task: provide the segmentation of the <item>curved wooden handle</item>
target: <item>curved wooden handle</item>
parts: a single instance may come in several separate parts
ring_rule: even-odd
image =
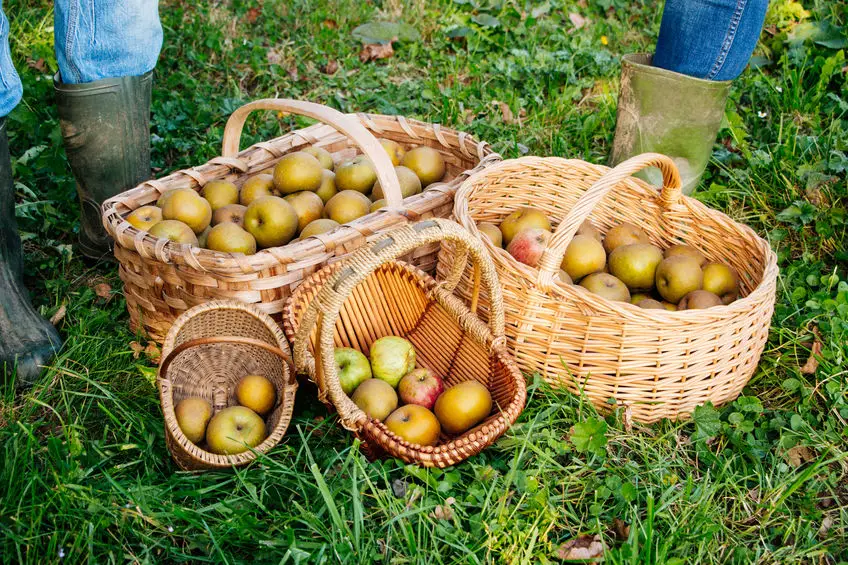
[[[582,223],[586,220],[599,202],[620,182],[646,167],[658,167],[662,173],[663,183],[659,196],[664,205],[668,206],[678,201],[681,197],[681,179],[677,168],[671,158],[657,153],[645,153],[626,160],[600,177],[578,200],[558,226],[540,260],[539,283],[542,288],[550,288],[555,283],[565,251]]]
[[[351,139],[373,163],[386,200],[388,210],[403,211],[402,196],[399,182],[392,163],[388,155],[376,138],[354,117],[317,103],[285,99],[268,98],[259,100],[243,105],[232,114],[226,123],[223,136],[222,157],[233,158],[238,154],[241,135],[246,118],[252,112],[258,110],[271,110],[296,114],[312,118],[330,126]]]
[[[229,343],[255,346],[270,352],[278,356],[285,362],[289,369],[290,374],[289,379],[294,381],[295,375],[294,364],[291,357],[282,350],[263,341],[252,338],[232,336],[218,336],[214,337],[200,338],[185,342],[177,346],[160,362],[159,373],[160,378],[166,378],[168,369],[171,364],[177,355],[188,349],[204,345],[211,344]]]

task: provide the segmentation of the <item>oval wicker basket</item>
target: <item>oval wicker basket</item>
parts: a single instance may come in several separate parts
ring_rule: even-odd
[[[285,330],[293,344],[296,367],[317,383],[321,400],[336,408],[343,427],[355,432],[362,441],[365,452],[372,457],[390,456],[424,466],[448,467],[478,453],[490,445],[513,424],[524,407],[526,392],[524,380],[505,348],[500,292],[493,266],[481,245],[455,224],[446,220],[433,219],[395,230],[370,247],[361,249],[342,264],[327,266],[295,290],[284,312]],[[454,437],[443,434],[437,446],[422,446],[408,443],[391,432],[380,421],[370,418],[342,391],[334,359],[334,347],[354,347],[368,355],[370,344],[384,335],[400,335],[411,341],[416,350],[418,363],[442,376],[447,387],[473,378],[489,388],[495,405],[489,417],[471,430]],[[440,283],[419,269],[396,259],[419,246],[444,240],[452,241],[473,259],[480,276],[495,304],[489,328],[451,293],[465,265],[460,264],[453,277]]]
[[[267,452],[281,440],[291,419],[297,385],[291,361],[289,346],[279,326],[271,317],[252,306],[233,301],[214,301],[192,308],[178,318],[167,335],[163,348],[157,383],[165,423],[166,443],[175,461],[183,470],[215,469],[243,465],[255,459],[257,453]],[[187,439],[177,423],[174,411],[175,405],[184,398],[198,396],[210,402],[214,412],[238,404],[235,394],[236,383],[247,374],[260,374],[272,381],[277,391],[276,405],[266,418],[267,438],[252,450],[234,455],[220,455],[209,452]]]
[[[419,219],[450,216],[455,189],[472,172],[501,159],[488,145],[460,132],[398,116],[360,114],[348,115],[318,104],[291,100],[267,99],[251,102],[233,112],[224,129],[222,156],[194,168],[178,171],[158,180],[150,180],[105,202],[102,208],[104,226],[115,241],[114,253],[118,261],[132,329],[145,329],[154,340],[161,341],[175,318],[190,307],[215,299],[233,299],[254,304],[268,314],[279,314],[292,289],[316,270],[376,238],[379,233]],[[337,160],[353,156],[358,146],[374,163],[387,200],[387,207],[329,232],[249,255],[217,252],[158,239],[131,226],[125,218],[132,210],[155,202],[165,190],[188,187],[198,191],[211,180],[226,179],[240,186],[247,178],[274,165],[283,155],[310,145],[322,147],[331,152]],[[393,140],[404,146],[425,145],[437,149],[445,160],[447,171],[444,181],[430,185],[421,193],[403,200],[393,165],[374,135]],[[258,109],[305,115],[323,122],[238,151],[242,129],[247,115]],[[418,249],[408,260],[428,272],[434,273],[438,244]]]
[[[531,157],[502,162],[467,179],[457,193],[454,212],[458,222],[483,242],[494,261],[502,287],[508,344],[523,372],[540,373],[548,382],[584,392],[602,411],[611,409],[610,401],[631,409],[633,418],[643,422],[687,417],[695,407],[708,401],[719,404],[736,398],[755,370],[768,335],[773,308],[778,270],[774,252],[753,230],[681,193],[679,173],[670,158],[657,154],[643,154],[611,169],[577,160]],[[587,217],[602,232],[625,220],[643,228],[654,244],[664,247],[683,242],[700,249],[712,261],[725,262],[739,272],[742,297],[728,306],[704,310],[675,312],[642,309],[627,303],[609,301],[579,286],[558,283],[558,274],[564,251],[579,227]],[[521,206],[532,206],[545,212],[556,228],[537,270],[518,262],[504,250],[496,247],[477,230],[477,222],[497,223]],[[659,167],[665,183],[661,191],[631,175],[648,166]],[[439,258],[439,276],[446,276],[455,265],[453,250],[446,244]],[[467,299],[471,294],[471,275],[466,271],[457,292]],[[487,299],[482,295],[483,313]]]

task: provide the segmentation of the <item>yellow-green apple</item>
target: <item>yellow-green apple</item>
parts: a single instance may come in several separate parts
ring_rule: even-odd
[[[247,209],[246,206],[239,204],[229,204],[231,205],[224,206],[214,211],[211,224],[214,226],[224,222],[230,222],[239,225],[240,227],[244,227],[244,215]]]
[[[692,291],[701,289],[703,281],[703,272],[696,259],[685,255],[678,255],[666,258],[658,265],[655,277],[656,289],[665,301],[677,304],[686,294]]]
[[[197,236],[191,228],[184,223],[177,220],[162,220],[149,229],[149,234],[155,237],[167,239],[176,243],[189,244],[194,246],[198,246],[198,240]]]
[[[210,451],[217,454],[230,455],[241,453],[260,444],[266,438],[266,430],[264,421],[255,411],[243,406],[231,406],[216,413],[209,422],[206,432],[206,440]]]
[[[244,219],[245,228],[255,238],[258,245],[263,248],[278,246],[286,244],[294,238],[298,227],[298,217],[293,207],[282,198],[273,196],[264,196],[255,200],[248,206]]]
[[[703,268],[703,289],[719,296],[724,304],[729,304],[737,298],[739,293],[738,278],[734,269],[724,264],[718,263],[707,263]]]
[[[335,184],[338,191],[352,190],[365,194],[369,193],[377,179],[376,171],[372,162],[367,156],[359,155],[343,163],[336,168]]]
[[[325,170],[317,158],[310,154],[302,151],[287,154],[275,165],[273,177],[274,186],[283,194],[289,194],[301,191],[315,191],[320,187],[323,176],[322,171]]]
[[[417,175],[421,182],[423,188],[435,182],[441,181],[445,175],[446,169],[444,159],[438,151],[428,146],[420,146],[407,151],[401,160],[400,164],[410,169]]]
[[[425,446],[437,445],[441,429],[439,421],[433,413],[425,407],[414,404],[408,404],[393,411],[385,420],[386,427],[393,433],[402,439],[410,443]]]
[[[613,275],[606,273],[594,273],[585,277],[581,280],[580,285],[593,293],[601,296],[609,300],[629,302],[631,297],[627,286]]]
[[[503,237],[503,245],[508,245],[514,236],[521,231],[532,228],[540,228],[551,232],[551,226],[546,216],[540,211],[536,209],[528,207],[524,207],[517,210],[506,217],[499,226]]]
[[[606,264],[606,256],[602,244],[596,239],[590,235],[575,235],[572,240],[566,248],[560,268],[566,271],[573,281],[577,281],[590,274],[602,271]]]
[[[698,250],[691,246],[683,244],[676,244],[666,249],[664,253],[664,257],[670,257],[678,255],[685,255],[697,260],[701,268],[706,262],[706,257]]]
[[[143,206],[135,210],[127,216],[126,220],[133,226],[138,229],[144,231],[149,231],[151,227],[163,220],[161,208],[149,204],[148,206]]]
[[[377,212],[376,211],[386,207],[387,203],[385,199],[378,199],[371,204],[369,208],[369,213]]]
[[[238,383],[236,389],[236,396],[239,404],[252,410],[261,416],[265,416],[274,406],[276,398],[276,390],[272,382],[264,376],[254,374],[244,376]]]
[[[312,146],[303,150],[303,152],[307,153],[316,158],[324,169],[331,171],[333,171],[335,165],[331,154],[325,149],[320,147]]]
[[[387,383],[379,379],[369,378],[361,383],[354,391],[350,399],[370,417],[383,422],[398,406],[398,397],[396,391]]]
[[[162,209],[163,220],[175,220],[183,222],[191,228],[196,234],[202,232],[211,222],[212,211],[210,203],[189,187],[175,190],[173,194],[167,199]]]
[[[488,238],[495,247],[501,248],[503,245],[503,236],[501,230],[493,224],[488,222],[480,222],[477,226],[478,230]]]
[[[656,268],[663,259],[663,253],[660,248],[651,244],[640,243],[620,246],[613,250],[608,257],[609,272],[627,285],[631,291],[644,291],[652,289],[655,283]]]
[[[324,204],[325,204],[338,192],[335,183],[335,172],[325,169],[322,173],[322,180],[320,186],[315,192],[321,199]]]
[[[208,236],[211,232],[211,226],[207,226],[201,233],[197,234],[198,247],[205,248],[207,247]]]
[[[604,238],[603,245],[606,252],[610,253],[616,248],[625,245],[640,243],[650,243],[649,239],[645,233],[635,225],[625,222],[614,227],[609,230]]]
[[[391,160],[393,165],[399,166],[406,152],[404,148],[401,145],[394,141],[389,139],[381,138],[379,141]]]
[[[239,189],[231,182],[223,180],[214,180],[207,183],[201,191],[201,195],[209,202],[213,212],[220,208],[229,205],[239,203]]]
[[[343,391],[349,395],[363,382],[372,377],[372,370],[368,358],[362,353],[355,349],[347,347],[340,347],[334,349],[334,358],[338,377]]]
[[[404,166],[396,166],[395,171],[398,178],[401,191],[402,198],[405,199],[422,191],[422,187],[421,182],[417,175],[410,169]],[[385,197],[380,181],[378,179],[372,188],[371,198],[374,200],[384,199]]]
[[[592,237],[596,239],[601,243],[603,241],[603,237],[599,230],[589,220],[585,220],[577,230],[576,235],[587,235]]]
[[[478,381],[470,380],[462,382],[447,389],[436,401],[434,411],[443,429],[450,434],[460,434],[472,428],[486,418],[492,410],[492,398],[488,389]]]
[[[416,404],[432,410],[437,398],[444,390],[444,385],[442,379],[426,368],[416,368],[411,371],[401,378],[397,389],[399,397],[404,404]]]
[[[330,219],[322,219],[313,220],[301,231],[300,236],[301,239],[312,236],[328,232],[339,226],[338,222]]]
[[[196,444],[200,443],[203,439],[206,433],[207,425],[212,415],[212,407],[208,401],[199,397],[190,397],[181,400],[177,403],[174,409],[176,419],[180,429],[189,441]]]
[[[235,223],[229,222],[225,222],[217,225],[212,228],[206,238],[206,248],[220,252],[241,253],[248,255],[256,254],[256,241],[253,235]]]
[[[370,347],[370,359],[372,372],[374,377],[385,381],[395,389],[403,376],[415,368],[415,350],[412,344],[406,339],[396,336],[385,336],[375,341]]]
[[[240,195],[240,204],[246,206],[250,205],[255,200],[264,196],[277,196],[279,194],[274,185],[273,176],[266,174],[258,174],[245,181],[241,188]]]
[[[371,202],[363,193],[352,190],[345,190],[338,193],[329,200],[325,206],[324,211],[324,216],[341,224],[345,224],[350,222],[369,213]]]
[[[516,260],[532,267],[537,266],[538,262],[545,250],[551,235],[549,231],[538,228],[532,228],[520,232],[514,236],[506,249]]]
[[[569,285],[573,284],[573,280],[564,269],[560,269],[558,273],[558,274],[560,281],[564,283]]]

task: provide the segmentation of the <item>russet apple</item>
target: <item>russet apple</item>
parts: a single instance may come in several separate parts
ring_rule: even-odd
[[[706,290],[694,290],[682,298],[678,305],[678,310],[683,310],[704,309],[723,305],[721,298],[715,294]]]
[[[207,425],[212,415],[212,407],[208,401],[199,397],[191,397],[180,400],[175,406],[174,411],[177,422],[180,429],[189,441],[196,444],[200,443],[205,436]]]
[[[167,239],[176,243],[189,244],[193,246],[198,246],[198,240],[197,236],[191,228],[184,223],[177,220],[163,220],[150,228],[149,233],[154,237]]]
[[[503,238],[503,245],[506,246],[511,242],[512,238],[521,231],[532,228],[537,228],[551,231],[551,226],[546,216],[540,211],[529,207],[525,207],[517,210],[508,215],[499,225]]]
[[[604,241],[601,233],[594,225],[590,220],[585,220],[580,226],[577,231],[575,235],[585,235],[590,236],[596,239],[600,242]]]
[[[573,281],[578,281],[590,274],[602,271],[606,265],[606,256],[602,244],[596,239],[590,235],[575,235],[565,250],[560,267],[567,272]]]
[[[638,243],[616,247],[608,258],[609,272],[623,282],[631,291],[638,290],[645,291],[654,287],[656,268],[663,259],[663,253],[660,248],[651,244]]]
[[[435,149],[427,146],[420,146],[407,151],[401,160],[401,165],[410,169],[417,175],[421,182],[422,187],[426,187],[431,184],[442,180],[446,172],[446,166],[443,158],[439,152]]]
[[[347,347],[339,347],[334,349],[334,358],[338,377],[343,391],[349,396],[362,382],[372,377],[372,371],[368,358],[362,353],[355,349]]]
[[[370,192],[377,179],[376,171],[372,162],[367,156],[359,155],[343,163],[336,168],[335,173],[336,173],[335,182],[337,190],[342,191],[351,190],[366,194]]]
[[[265,174],[258,174],[245,181],[241,188],[240,195],[240,205],[249,206],[255,200],[264,196],[278,196],[279,194],[274,185],[273,176]]]
[[[276,398],[276,390],[272,382],[262,375],[247,375],[238,382],[236,389],[236,396],[240,405],[252,410],[261,416],[268,414],[274,406]]]
[[[444,385],[442,379],[426,368],[416,368],[405,375],[400,381],[397,389],[400,399],[406,404],[416,404],[432,410],[437,398],[444,390]]]
[[[321,218],[312,221],[300,232],[300,239],[329,232],[339,226],[338,222],[330,219],[325,219]]]
[[[213,212],[222,207],[239,202],[239,189],[231,182],[223,180],[214,180],[207,183],[202,189],[200,194],[209,202]]]
[[[211,224],[213,227],[224,222],[230,222],[239,225],[240,227],[244,227],[244,215],[247,209],[246,206],[239,204],[231,204],[217,209],[213,213]]]
[[[394,166],[399,166],[406,152],[404,148],[401,145],[394,141],[389,139],[381,138],[379,141],[381,145],[388,155]]]
[[[212,228],[206,237],[206,242],[205,247],[211,250],[222,252],[239,253],[250,255],[256,253],[256,241],[253,235],[235,223],[229,222],[225,222],[217,225]]]
[[[320,186],[315,192],[321,199],[324,204],[325,204],[338,192],[335,183],[335,172],[325,169],[322,173],[322,180]]]
[[[232,406],[217,412],[210,421],[206,430],[206,440],[210,451],[215,454],[230,455],[241,453],[262,443],[266,436],[265,424],[261,417],[254,411],[244,406]]]
[[[258,245],[263,248],[273,247],[286,244],[294,238],[297,232],[298,224],[298,217],[293,207],[282,198],[273,196],[263,196],[254,201],[248,206],[244,219],[245,228],[255,238]]]
[[[302,230],[310,223],[315,220],[320,219],[323,211],[324,205],[321,199],[316,193],[308,191],[303,191],[287,195],[284,199],[293,207],[298,217],[298,231]]]
[[[655,278],[656,289],[665,301],[677,304],[686,294],[692,291],[701,289],[703,281],[703,272],[696,259],[686,255],[677,255],[663,259],[657,267]]]
[[[202,232],[211,223],[212,210],[210,204],[196,192],[190,188],[176,189],[173,194],[167,199],[162,209],[162,216],[164,220],[175,220],[183,222],[191,228],[196,234]]]
[[[468,380],[457,384],[447,389],[436,401],[434,411],[443,429],[450,434],[460,434],[472,428],[485,419],[491,413],[493,402],[489,390],[479,382],[472,380]]]
[[[371,206],[371,202],[365,194],[352,190],[343,190],[331,198],[324,207],[324,216],[341,224],[346,224],[368,214]]]
[[[402,439],[410,443],[425,446],[437,445],[441,429],[439,421],[433,413],[425,407],[414,404],[408,404],[393,411],[385,420],[386,427],[393,433]]]
[[[603,246],[608,255],[616,248],[620,246],[639,243],[651,243],[646,233],[635,225],[624,222],[610,229],[604,237]]]
[[[644,309],[658,309],[665,310],[666,306],[662,303],[654,299],[650,298],[646,298],[636,303],[637,306]]]
[[[663,256],[667,258],[678,255],[685,255],[697,260],[701,268],[706,262],[706,258],[700,251],[691,246],[683,244],[676,244],[666,249]]]
[[[422,191],[422,185],[420,180],[416,174],[410,169],[404,166],[396,166],[395,171],[398,178],[403,200]],[[371,198],[374,200],[384,199],[385,197],[380,181],[378,179],[372,188]]]
[[[506,249],[516,260],[529,266],[535,267],[540,259],[546,248],[551,235],[549,231],[539,228],[532,228],[520,232],[514,236]]]
[[[324,168],[319,161],[311,154],[301,151],[297,151],[285,155],[275,164],[273,178],[274,186],[283,194],[289,194],[301,191],[316,191],[320,186],[322,181]]]
[[[621,281],[613,275],[606,273],[594,273],[585,277],[580,281],[580,285],[593,293],[601,296],[609,300],[616,301],[630,302],[631,297],[627,286]]]
[[[372,343],[369,354],[372,372],[374,377],[385,381],[395,389],[403,376],[415,368],[415,362],[416,354],[413,345],[406,339],[396,336],[385,336]]]
[[[703,289],[719,296],[724,304],[729,304],[738,298],[739,293],[738,278],[735,270],[727,265],[719,263],[707,263],[703,268]]]
[[[307,153],[316,158],[324,169],[331,171],[333,171],[335,165],[331,154],[325,149],[320,147],[312,146],[303,149],[303,152]]]
[[[493,224],[488,222],[480,222],[477,226],[478,230],[486,237],[488,238],[495,247],[500,248],[503,246],[503,236],[501,230]]]
[[[398,397],[394,388],[384,381],[374,378],[369,378],[361,383],[354,391],[350,399],[370,417],[379,421],[383,421],[398,407]]]
[[[140,207],[129,214],[125,220],[133,226],[142,231],[149,231],[151,227],[152,227],[163,219],[161,210],[158,206],[149,205]]]

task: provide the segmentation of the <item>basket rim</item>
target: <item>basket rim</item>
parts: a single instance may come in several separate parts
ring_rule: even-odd
[[[283,368],[284,389],[280,395],[283,413],[276,425],[260,444],[241,453],[232,455],[220,455],[205,450],[186,438],[176,421],[172,382],[169,378],[162,378],[158,368],[156,380],[165,427],[179,447],[191,457],[198,460],[205,466],[223,468],[242,465],[254,460],[261,454],[265,454],[278,444],[286,432],[291,419],[291,413],[298,385],[287,363],[281,361]],[[175,340],[179,332],[186,323],[197,315],[210,310],[236,310],[250,314],[272,332],[279,348],[286,354],[291,355],[290,348],[283,332],[273,318],[252,305],[230,300],[214,300],[193,307],[179,316],[171,327],[162,346],[162,357],[163,361],[173,349]]]
[[[520,158],[503,160],[473,174],[463,181],[455,196],[453,216],[458,223],[483,243],[496,265],[512,269],[532,284],[535,289],[553,296],[579,302],[593,302],[627,319],[641,322],[652,321],[691,321],[692,311],[682,310],[673,311],[654,309],[644,309],[628,302],[613,301],[591,292],[577,284],[568,285],[559,283],[545,289],[538,284],[538,269],[521,263],[503,249],[495,247],[488,237],[483,237],[471,217],[468,193],[484,180],[503,173],[507,169],[518,166],[545,170],[567,168],[578,164],[595,168],[601,175],[614,169],[608,166],[589,163],[583,160],[558,157],[525,156]],[[699,316],[722,320],[736,317],[750,311],[751,307],[763,301],[775,286],[778,271],[777,256],[768,243],[750,227],[734,220],[722,212],[708,207],[696,199],[680,193],[678,204],[705,214],[719,217],[747,238],[757,243],[764,259],[764,265],[759,283],[747,294],[726,306],[697,310]],[[647,197],[659,199],[659,191],[644,181],[634,176],[621,182],[631,182]],[[474,199],[486,201],[486,194],[480,193],[483,197]]]
[[[462,172],[449,181],[433,183],[417,194],[403,200],[405,211],[383,209],[377,210],[323,234],[293,241],[281,246],[263,249],[252,255],[214,251],[151,236],[147,231],[139,230],[126,221],[125,214],[133,209],[133,197],[151,188],[161,194],[169,189],[163,183],[180,179],[189,183],[191,188],[197,190],[202,187],[201,180],[210,181],[230,172],[239,171],[245,173],[250,170],[250,157],[258,152],[275,158],[283,154],[273,144],[292,139],[299,140],[292,146],[321,145],[321,136],[339,133],[330,126],[318,123],[286,133],[269,141],[261,141],[241,150],[235,158],[216,157],[202,165],[178,170],[158,179],[150,179],[105,201],[101,207],[102,223],[117,246],[134,248],[145,258],[153,257],[163,263],[184,263],[202,271],[230,271],[240,274],[250,274],[332,250],[335,242],[341,244],[352,239],[366,237],[388,226],[407,222],[426,212],[428,201],[439,199],[449,200],[463,178],[474,172],[502,159],[488,144],[462,131],[397,115],[361,113],[344,114],[356,119],[372,133],[390,137],[392,132],[384,131],[379,122],[392,122],[410,136],[422,139],[432,138],[466,158],[474,158],[479,161],[473,168]]]

